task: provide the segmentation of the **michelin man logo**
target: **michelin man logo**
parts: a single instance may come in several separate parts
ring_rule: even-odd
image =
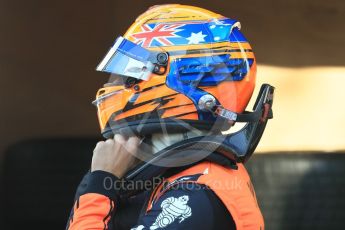
[[[141,225],[135,228],[131,228],[131,230],[142,230],[146,227],[142,225]]]
[[[175,219],[179,219],[179,223],[180,223],[192,215],[192,211],[191,209],[187,204],[190,198],[186,195],[182,196],[178,198],[170,197],[164,200],[161,205],[162,211],[158,216],[155,221],[150,228],[150,230],[154,230],[160,228],[164,228],[175,221]]]

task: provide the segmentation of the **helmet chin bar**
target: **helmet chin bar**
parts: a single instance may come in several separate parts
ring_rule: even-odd
[[[253,112],[245,112],[241,114],[231,114],[231,116],[226,116],[227,113],[234,113],[223,109],[223,111],[216,111],[221,117],[225,118],[232,124],[235,122],[248,122],[240,131],[226,135],[213,135],[197,137],[182,141],[166,148],[156,153],[152,159],[139,165],[127,174],[125,178],[128,180],[146,180],[159,175],[169,168],[178,166],[187,166],[192,165],[204,160],[215,161],[221,164],[227,165],[236,169],[236,163],[245,163],[253,153],[260,140],[266,126],[268,119],[273,118],[272,107],[273,103],[274,87],[264,83],[261,87],[258,97],[254,105]],[[166,160],[174,156],[173,161]],[[180,162],[176,162],[177,158]]]

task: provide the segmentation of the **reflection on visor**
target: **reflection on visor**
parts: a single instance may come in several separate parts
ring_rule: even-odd
[[[113,47],[110,49],[105,57],[98,66],[95,70],[99,71],[121,75],[131,77],[142,80],[148,80],[149,76],[153,72],[155,65],[150,60],[151,56],[152,56],[151,52],[132,42],[120,36],[116,41]]]

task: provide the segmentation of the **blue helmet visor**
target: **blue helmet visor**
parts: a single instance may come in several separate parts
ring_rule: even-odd
[[[156,54],[122,37],[118,37],[114,45],[110,49],[106,55],[97,67],[96,70],[98,71],[130,77],[142,80],[148,80],[151,74],[155,70],[155,65],[152,61]]]

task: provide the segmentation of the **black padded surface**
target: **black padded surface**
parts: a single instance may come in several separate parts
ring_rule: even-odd
[[[4,189],[5,197],[4,201],[5,219],[5,229],[64,229],[71,208],[73,204],[73,200],[76,187],[84,174],[89,169],[93,148],[98,140],[90,138],[88,139],[61,139],[25,141],[12,146],[6,153],[5,159],[4,178]]]
[[[344,229],[345,211],[345,153],[282,153],[278,154],[270,154],[254,155],[247,165],[248,170],[251,175],[261,209],[264,215],[267,230],[300,229]]]
[[[247,169],[251,175],[258,199],[265,218],[266,229],[270,230],[299,229],[343,229],[343,221],[345,217],[345,153],[279,153],[254,155],[247,165]],[[6,153],[5,160],[3,189],[5,194],[3,210],[5,210],[5,229],[64,229],[73,200],[74,193],[77,185],[83,175],[89,168],[93,149],[97,141],[96,137],[87,139],[53,139],[25,141],[12,146]]]

